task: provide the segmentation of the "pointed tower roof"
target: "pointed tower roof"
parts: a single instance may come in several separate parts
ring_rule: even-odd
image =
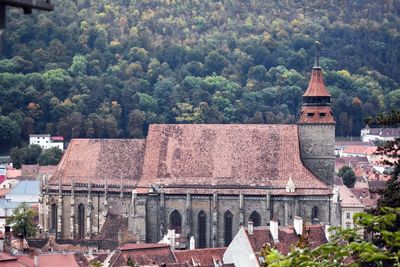
[[[308,97],[323,96],[329,97],[331,96],[324,84],[322,70],[319,64],[319,60],[320,56],[319,54],[320,44],[317,40],[316,43],[316,54],[314,62],[314,66],[312,70],[311,78],[307,89],[303,95],[304,97]]]
[[[303,95],[303,103],[301,112],[300,117],[298,122],[301,124],[313,124],[318,123],[331,124],[335,124],[335,122],[331,108],[331,104],[330,100],[331,96],[324,84],[322,70],[319,64],[319,43],[317,40],[316,45],[316,54],[314,64],[312,71],[311,78],[307,89]]]

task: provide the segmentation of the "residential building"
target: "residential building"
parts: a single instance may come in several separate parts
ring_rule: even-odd
[[[371,128],[367,125],[366,127],[361,130],[361,138],[363,142],[380,141],[389,141],[394,140],[399,137],[400,137],[400,128]]]
[[[59,148],[60,150],[64,150],[64,138],[60,136],[55,136],[53,137],[49,134],[33,134],[29,135],[29,144],[32,145],[38,145],[43,149],[49,149],[55,147]]]
[[[340,200],[341,214],[341,226],[344,228],[354,228],[354,222],[353,217],[356,213],[363,212],[365,207],[364,206],[360,200],[353,194],[347,186],[343,185],[339,187]]]
[[[267,244],[271,247],[276,249],[282,254],[287,255],[290,251],[291,248],[295,247],[303,234],[311,249],[328,242],[327,235],[323,225],[308,225],[304,226],[302,219],[298,217],[298,221],[292,226],[278,226],[278,221],[271,221],[269,226],[256,227],[250,226],[246,228],[242,227],[240,229],[226,250],[223,257],[223,262],[226,264],[234,264],[235,267],[246,267],[250,266],[259,267],[263,266],[264,260],[260,254],[265,244]]]

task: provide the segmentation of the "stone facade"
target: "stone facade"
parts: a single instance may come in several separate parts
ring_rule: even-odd
[[[301,156],[305,165],[319,177],[329,184],[333,186],[335,157],[334,155],[335,133],[335,124],[299,124],[299,137],[301,149]]]

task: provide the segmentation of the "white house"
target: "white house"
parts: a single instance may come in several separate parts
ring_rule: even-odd
[[[364,206],[361,202],[350,190],[347,186],[343,185],[340,185],[339,188],[340,199],[341,215],[341,224],[342,228],[354,228],[354,224],[353,217],[356,213],[365,211],[364,210]]]
[[[400,137],[400,128],[369,128],[367,124],[367,126],[361,130],[361,138],[363,142],[368,142],[377,140],[384,141],[390,141],[395,139],[396,138]]]
[[[245,267],[252,266],[259,267],[263,266],[264,259],[260,254],[264,244],[268,244],[273,248],[277,249],[282,254],[287,255],[290,251],[298,242],[301,236],[307,232],[309,244],[310,248],[314,248],[328,241],[327,231],[323,225],[303,225],[302,217],[294,216],[294,226],[278,226],[278,221],[271,220],[269,226],[264,226],[254,227],[250,221],[247,228],[241,227],[226,250],[223,256],[223,260],[224,264],[232,264],[237,267]]]
[[[50,134],[31,134],[30,136],[29,134],[30,140],[29,144],[32,145],[38,145],[43,149],[49,149],[55,147],[57,147],[62,150],[64,149],[64,138],[60,136],[56,136],[52,137],[51,136]]]

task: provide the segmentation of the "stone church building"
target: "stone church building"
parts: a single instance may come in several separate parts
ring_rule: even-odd
[[[336,225],[339,221],[339,211],[336,192],[333,188],[335,123],[331,110],[330,95],[324,85],[322,72],[317,57],[309,85],[304,94],[300,118],[297,125],[259,125],[211,124],[187,125],[183,124],[169,125],[151,125],[146,139],[73,139],[49,182],[43,185],[40,222],[44,231],[57,233],[58,238],[114,238],[121,242],[132,239],[149,242],[159,242],[170,228],[180,235],[180,246],[185,248],[190,237],[194,236],[198,248],[227,246],[241,226],[251,220],[255,226],[267,225],[271,219],[277,219],[281,225],[292,225],[294,216],[301,216],[306,223],[330,223]]]

